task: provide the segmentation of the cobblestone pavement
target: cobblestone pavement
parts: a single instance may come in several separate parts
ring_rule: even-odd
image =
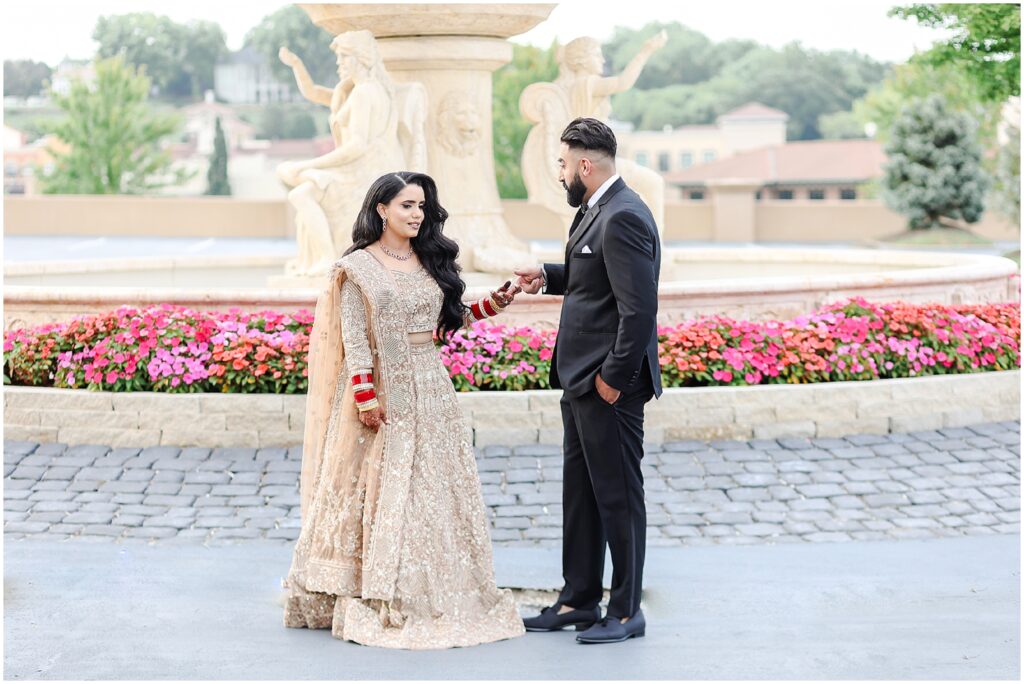
[[[1013,421],[903,434],[737,441],[686,441],[647,445],[643,468],[646,481],[649,546],[835,541],[1019,533],[1020,423]],[[302,448],[277,449],[131,448],[4,441],[4,530],[7,541],[24,537],[159,540],[204,543],[250,539],[289,541],[297,537],[299,520],[298,478]],[[558,545],[561,537],[561,448],[534,445],[514,448],[486,447],[477,451],[482,490],[492,516],[492,539],[500,545]]]

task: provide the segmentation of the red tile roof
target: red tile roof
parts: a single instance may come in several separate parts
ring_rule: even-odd
[[[862,181],[883,175],[882,166],[886,159],[881,143],[875,140],[813,140],[809,141],[797,141],[754,149],[678,171],[664,174],[667,183],[679,186],[700,186],[711,180],[733,178],[754,179],[766,184],[855,181]]]

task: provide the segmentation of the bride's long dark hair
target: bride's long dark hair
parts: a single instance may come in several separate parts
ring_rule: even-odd
[[[443,234],[443,226],[449,215],[439,202],[436,184],[430,176],[416,172],[397,172],[381,176],[369,188],[358,216],[353,226],[352,245],[345,251],[346,255],[358,249],[362,249],[380,239],[383,231],[381,217],[377,210],[377,204],[388,204],[408,184],[418,185],[424,192],[424,218],[417,235],[409,241],[423,266],[432,276],[443,292],[443,303],[437,324],[436,333],[442,341],[462,327],[464,312],[467,307],[461,302],[466,286],[460,275],[461,267],[457,262],[459,247],[457,243]]]

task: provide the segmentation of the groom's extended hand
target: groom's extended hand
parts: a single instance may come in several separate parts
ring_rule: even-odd
[[[514,269],[514,273],[519,277],[519,283],[523,292],[530,294],[537,294],[540,290],[543,284],[541,268],[538,266]]]

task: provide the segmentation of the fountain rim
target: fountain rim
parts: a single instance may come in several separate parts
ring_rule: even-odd
[[[838,250],[818,248],[799,248],[800,261],[813,261],[812,256],[827,257],[833,262],[905,265],[923,262],[932,266],[867,273],[742,277],[698,282],[662,281],[659,288],[659,298],[747,295],[754,293],[772,293],[884,289],[901,285],[916,286],[953,282],[959,284],[999,280],[1019,274],[1016,263],[1004,257],[974,254],[915,251],[884,252],[866,249]],[[321,290],[318,286],[289,289],[271,288],[214,288],[203,290],[163,287],[4,285],[4,301],[9,304],[108,305],[112,310],[128,302],[137,305],[174,304],[223,308],[231,306],[299,307],[312,305]],[[150,257],[82,262],[32,262],[20,264],[5,264],[5,276],[100,272],[100,267],[117,265],[119,270],[151,270],[161,265],[185,269],[215,264],[219,267],[273,265],[281,264],[290,257],[261,255],[250,257]],[[793,262],[793,249],[763,248],[756,250],[711,247],[707,248],[669,248],[664,251],[674,264],[721,255],[742,263],[769,260]],[[513,306],[542,306],[562,301],[560,295],[536,294],[520,298]],[[485,287],[467,287],[466,297],[483,296],[489,289]],[[65,264],[84,266],[80,271],[57,271],[55,266]],[[557,262],[560,252],[536,252],[541,261],[546,256]]]

